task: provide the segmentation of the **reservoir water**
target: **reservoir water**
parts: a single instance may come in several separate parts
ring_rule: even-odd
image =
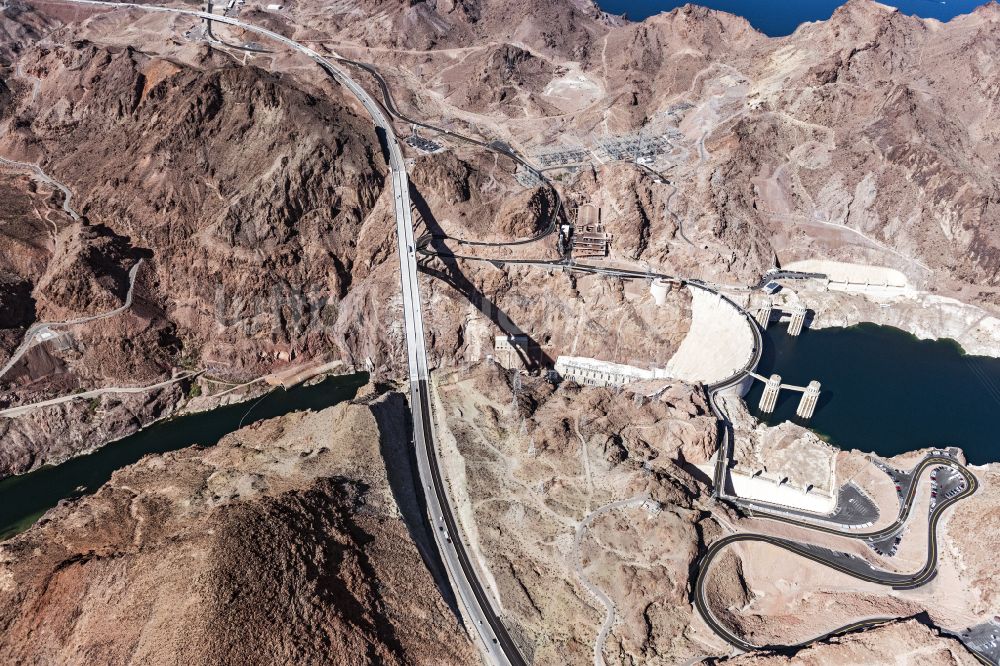
[[[194,445],[210,446],[215,444],[225,435],[253,422],[307,409],[318,410],[351,399],[368,380],[366,373],[332,377],[310,386],[297,386],[287,391],[276,389],[258,401],[225,406],[209,411],[178,417],[155,424],[135,434],[107,445],[90,454],[71,459],[59,465],[43,467],[24,475],[9,477],[0,481],[0,540],[8,538],[29,527],[45,512],[61,500],[92,493],[109,480],[115,470],[134,463],[147,454],[171,451]]]
[[[797,26],[804,22],[828,19],[836,8],[843,4],[845,0],[699,0],[693,3],[744,17],[758,30],[773,37],[791,34]],[[968,13],[985,2],[981,0],[885,0],[882,4],[892,5],[907,14],[946,21],[960,14]],[[626,13],[631,20],[638,20],[688,4],[689,0],[598,0],[598,4],[604,11],[614,14]]]
[[[807,425],[835,446],[890,456],[922,447],[960,446],[972,464],[1000,461],[1000,435],[996,426],[1000,416],[1000,359],[966,355],[954,341],[924,341],[895,328],[864,324],[855,327],[806,330],[798,337],[788,337],[785,326],[773,325],[766,333],[759,375],[780,374],[783,383],[804,386],[813,378],[823,384],[815,415]],[[800,393],[782,390],[774,414],[762,415],[757,408],[764,385],[758,380],[745,398],[752,414],[771,425],[794,419]]]

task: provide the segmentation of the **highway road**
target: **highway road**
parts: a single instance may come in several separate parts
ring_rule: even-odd
[[[190,16],[235,26],[284,45],[313,60],[355,96],[370,115],[388,149],[397,228],[397,240],[407,348],[414,440],[420,477],[437,544],[466,616],[478,635],[483,652],[491,663],[518,666],[526,663],[495,610],[462,541],[438,464],[434,439],[434,427],[429,396],[429,371],[424,340],[420,294],[417,278],[417,253],[434,254],[426,249],[429,239],[414,240],[409,184],[401,149],[392,124],[377,102],[361,86],[319,53],[278,33],[233,18],[178,8],[92,0],[43,0],[117,9],[122,8]],[[750,540],[768,542],[858,578],[899,588],[918,586],[929,580],[936,568],[936,525],[943,510],[975,491],[975,484],[969,483],[964,493],[938,504],[930,516],[927,561],[921,570],[911,575],[876,572],[869,574],[850,569],[817,554],[809,545],[761,534],[734,534],[714,542],[700,562],[693,603],[715,632],[739,649],[756,649],[719,624],[704,599],[705,578],[715,556],[732,543]],[[458,257],[501,264],[530,264],[637,279],[665,278],[719,294],[709,283],[646,272],[601,267],[571,262],[540,262]],[[482,142],[403,117],[395,108],[385,82],[372,67],[351,61],[340,60],[366,69],[376,77],[390,113],[408,122],[439,131],[507,155],[534,172],[539,173],[506,147]],[[763,342],[758,325],[746,311],[733,303],[748,319],[755,334],[755,350],[749,365],[731,378],[707,388],[712,409],[725,425],[729,422],[714,400],[715,394],[739,383],[758,362]],[[726,453],[732,434],[724,435],[716,470],[717,491],[725,484]],[[836,633],[884,622],[887,618],[865,620],[830,632]],[[461,241],[468,244],[503,245],[511,244]],[[535,242],[539,237],[516,242]],[[769,516],[776,520],[794,520]]]
[[[937,557],[936,526],[944,509],[974,492],[977,486],[974,475],[960,468],[967,481],[966,491],[937,505],[932,512],[929,523],[928,558],[922,570],[910,575],[875,571],[868,573],[846,567],[811,550],[807,544],[756,534],[736,534],[713,543],[701,561],[695,588],[695,606],[716,633],[733,645],[742,649],[756,649],[764,646],[752,646],[735,635],[715,619],[704,598],[705,576],[715,556],[726,547],[738,541],[765,541],[857,578],[902,589],[920,586],[932,578],[936,570]],[[754,335],[754,350],[746,366],[727,379],[707,387],[710,406],[722,424],[723,433],[717,461],[714,492],[725,499],[725,473],[732,434],[728,417],[718,406],[715,398],[718,392],[737,386],[759,362],[763,349],[763,334],[755,319],[744,309],[707,283],[661,274],[623,269],[607,268],[565,260],[553,261],[514,260],[494,259],[448,254],[449,257],[500,264],[532,265],[635,279],[661,278],[676,281],[711,292],[725,299],[744,315]],[[369,71],[375,78],[382,91],[386,107],[401,120],[447,134],[495,151],[496,147],[406,117],[399,113],[392,101],[388,87],[381,75],[370,65],[348,61]],[[614,619],[614,607],[609,598],[598,590],[592,590],[606,607],[607,615],[595,645],[595,665],[602,661],[600,646]],[[829,636],[884,623],[895,618],[868,618],[837,629],[803,644],[808,644]],[[534,242],[551,233],[555,225],[554,215],[549,229],[533,238],[507,243],[491,243],[454,239],[464,245],[504,246]],[[901,507],[899,522],[905,521],[911,505],[916,484],[912,484],[908,495]],[[418,241],[417,252],[432,255],[440,253],[428,249],[431,237],[426,235]],[[876,537],[899,527],[891,526],[878,532],[850,535],[856,538]],[[819,527],[800,521],[769,515],[772,519],[799,524],[810,529]],[[499,150],[517,161],[538,172],[511,152]],[[922,463],[920,470],[942,461],[929,459]],[[760,287],[775,276],[765,276],[761,281]],[[426,415],[430,410],[425,404],[421,411]],[[793,274],[787,277],[814,277]],[[950,460],[945,460],[945,464],[955,464]]]
[[[234,49],[251,53],[265,54],[271,52],[264,49],[233,44],[224,41],[216,37],[212,30],[212,20],[207,20],[205,26],[205,39],[211,43]],[[209,0],[206,4],[206,12],[210,14],[214,14],[214,4],[213,0]],[[228,12],[228,8],[223,10]]]
[[[915,574],[898,574],[874,570],[870,573],[846,567],[833,559],[823,557],[807,544],[761,534],[739,533],[714,542],[700,562],[694,595],[694,606],[717,635],[743,651],[777,646],[753,646],[735,635],[715,618],[704,598],[705,575],[716,555],[731,544],[740,541],[761,541],[771,543],[833,569],[842,571],[856,578],[900,589],[919,587],[934,577],[937,564],[936,526],[945,509],[975,492],[978,484],[973,474],[950,458],[932,455],[924,460],[913,470],[916,476],[932,466],[948,465],[958,470],[966,480],[966,489],[956,496],[937,505],[929,517],[928,556],[924,566]],[[475,261],[487,261],[498,264],[524,264],[633,279],[661,278],[679,282],[714,293],[725,299],[742,313],[754,334],[754,351],[746,365],[727,379],[706,387],[710,407],[720,422],[720,445],[715,470],[713,494],[719,499],[742,508],[737,498],[728,496],[725,491],[729,452],[732,440],[731,422],[717,400],[718,393],[737,386],[759,362],[763,347],[762,330],[750,313],[706,283],[663,274],[603,267],[564,261],[511,260],[463,257]],[[917,484],[913,483],[901,504],[898,518],[892,525],[870,532],[847,532],[792,518],[768,514],[766,518],[855,539],[876,539],[889,536],[900,529],[905,522],[912,506]],[[868,618],[837,629],[803,643],[807,645],[831,636],[888,622],[897,618]],[[992,663],[979,654],[973,653],[984,663]],[[811,277],[800,274],[789,274],[790,278]]]
[[[429,372],[424,341],[421,302],[417,278],[416,243],[414,238],[408,177],[402,153],[392,124],[379,105],[364,88],[325,57],[312,49],[270,30],[230,17],[214,15],[206,12],[153,5],[89,0],[43,0],[114,9],[122,9],[189,16],[235,26],[281,44],[311,59],[354,95],[370,116],[388,150],[397,230],[397,241],[408,361],[414,441],[419,473],[429,514],[438,547],[467,619],[478,639],[484,655],[491,664],[519,666],[526,663],[496,612],[462,541],[461,532],[454,517],[446,487],[440,474],[434,441],[434,430],[429,397]]]
[[[554,208],[545,227],[537,233],[529,237],[502,242],[490,242],[441,236],[426,235],[420,238],[422,254],[441,254],[426,248],[432,238],[449,239],[463,245],[503,247],[528,244],[536,242],[555,232],[562,202],[557,190],[548,178],[507,145],[499,142],[486,142],[440,127],[408,117],[399,110],[394,101],[389,87],[383,76],[373,65],[343,58],[337,58],[338,62],[355,66],[369,73],[374,79],[382,94],[384,106],[392,116],[405,123],[431,130],[454,139],[470,144],[509,158],[521,167],[534,173],[537,178],[547,186],[555,202]]]

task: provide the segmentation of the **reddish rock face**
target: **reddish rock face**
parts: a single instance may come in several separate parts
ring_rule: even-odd
[[[941,26],[852,0],[825,22],[804,26],[787,38],[767,39],[739,18],[690,5],[636,24],[605,15],[587,0],[293,2],[280,13],[245,7],[244,20],[379,66],[404,112],[484,141],[506,143],[534,161],[553,149],[582,151],[581,168],[552,171],[556,190],[527,183],[511,161],[472,143],[443,139],[445,151],[430,155],[405,147],[419,232],[497,243],[534,236],[588,204],[598,209],[610,263],[741,287],[755,284],[768,267],[814,257],[892,267],[914,284],[995,312],[1000,288],[996,53],[1000,52],[1000,5],[991,4]],[[339,359],[387,381],[402,377],[405,366],[393,208],[384,157],[370,120],[351,97],[305,61],[281,50],[251,55],[185,35],[193,20],[40,3],[35,10],[10,1],[0,11],[0,156],[19,162],[0,164],[0,364],[40,325],[133,306],[32,346],[0,378],[0,410],[93,387],[152,385],[181,368],[211,368],[213,379],[241,383],[293,364]],[[59,507],[28,532],[0,547],[0,652],[14,661],[241,663],[474,663],[476,655],[437,591],[402,520],[414,498],[393,493],[391,462],[406,457],[398,404],[384,402],[283,419],[235,434],[219,447],[147,459],[121,473],[95,496]],[[493,363],[495,335],[522,330],[532,341],[531,369],[543,369],[562,353],[662,368],[690,330],[691,305],[684,291],[670,291],[657,307],[643,282],[439,258],[422,261],[428,352],[441,383],[446,459],[469,533],[501,594],[510,625],[531,644],[536,664],[591,663],[601,617],[576,568],[612,598],[618,614],[602,650],[608,663],[679,663],[728,650],[699,622],[691,605],[690,576],[706,545],[727,529],[763,529],[708,499],[703,471],[717,445],[717,425],[700,390],[675,382],[652,399],[524,377],[517,385]],[[100,418],[75,401],[0,422],[0,476],[68,458],[194,404],[180,385],[108,403]],[[904,603],[872,593],[862,614],[930,612],[944,626],[996,613],[991,561],[979,547],[996,503],[992,490],[955,511],[954,553],[940,580],[968,583],[975,607],[932,596]],[[954,641],[917,622],[900,623],[798,652],[793,662],[869,662],[903,654],[962,664],[968,656]],[[729,553],[710,587],[714,602],[728,612],[757,600],[751,568]],[[663,169],[609,156],[601,141],[642,131],[667,137]],[[539,243],[491,247],[440,241],[475,256],[553,261],[560,256],[552,236]],[[782,637],[764,610],[743,621],[740,631]],[[575,541],[583,520],[607,504],[641,495],[653,499],[596,516]],[[780,664],[786,657],[764,653],[735,660]],[[224,391],[205,381],[202,407]],[[252,39],[220,25],[224,39]]]
[[[674,113],[678,162],[665,186],[632,163],[595,164],[558,181],[563,222],[582,204],[596,201],[612,239],[608,257],[678,275],[752,284],[772,264],[821,254],[835,259],[897,262],[916,281],[947,290],[986,285],[977,298],[988,304],[995,300],[997,222],[991,174],[997,172],[991,80],[981,58],[995,46],[995,5],[930,31],[923,22],[862,2],[851,2],[828,22],[805,26],[789,38],[766,39],[740,18],[689,6],[633,24],[602,14],[592,3],[501,3],[483,0],[470,3],[362,3],[358,12],[324,14],[307,5],[245,15],[298,38],[344,38],[366,60],[373,46],[400,106],[417,117],[442,120],[485,140],[513,142],[525,154],[626,133]],[[166,377],[172,366],[211,363],[238,382],[272,371],[282,350],[303,361],[337,358],[395,377],[402,364],[392,229],[383,158],[371,125],[349,98],[307,66],[272,56],[251,58],[245,66],[204,45],[166,42],[156,30],[120,39],[121,13],[98,12],[88,24],[61,5],[46,11],[7,8],[3,26],[17,48],[17,63],[0,88],[0,154],[39,165],[68,189],[84,223],[66,216],[62,191],[22,171],[6,195],[35,188],[0,241],[11,250],[0,288],[8,328],[0,332],[0,358],[13,353],[28,324],[112,307],[121,302],[127,269],[145,256],[136,291],[138,305],[114,321],[141,342],[107,347],[110,321],[75,332],[76,346],[52,381],[25,387],[26,366],[0,377],[0,401],[14,405],[58,395],[65,386],[89,387]],[[439,154],[419,156],[411,170],[421,226],[462,238],[497,241],[531,236],[546,227],[557,204],[549,190],[517,184],[512,163],[461,143]],[[575,286],[532,273],[470,263],[448,282],[429,280],[424,287],[443,308],[429,313],[431,353],[440,365],[477,359],[484,342],[469,330],[469,308],[494,307],[558,351],[572,313],[582,308],[621,317],[614,287],[595,301]],[[556,259],[554,242],[490,250],[501,257]],[[683,310],[655,323],[669,350],[688,330]],[[624,330],[629,358],[648,360],[642,334]],[[49,24],[63,24],[60,38],[38,43]],[[38,438],[16,423],[6,425],[20,441]],[[876,258],[862,237],[892,250]],[[572,94],[587,98],[577,108],[561,107]],[[960,88],[981,101],[962,106]],[[556,294],[560,307],[538,306]],[[65,422],[67,415],[52,412],[45,419]]]
[[[239,431],[212,448],[151,457],[120,471],[95,496],[60,505],[27,532],[0,545],[0,621],[5,626],[0,649],[11,661],[61,663],[142,661],[147,663],[234,664],[314,663],[345,664],[474,663],[476,652],[426,569],[393,497],[411,497],[413,490],[390,484],[389,479],[409,477],[380,463],[380,439],[393,451],[403,444],[405,424],[402,397],[392,393],[371,406],[343,405],[314,414],[289,416]]]
[[[345,105],[337,90],[316,97],[292,82],[254,68],[235,67],[207,50],[190,64],[152,57],[134,49],[108,49],[77,40],[20,59],[25,75],[39,80],[37,94],[18,77],[18,103],[3,104],[5,128],[0,155],[17,161],[3,164],[6,224],[0,242],[5,248],[0,293],[5,304],[2,361],[8,361],[30,324],[81,319],[120,308],[130,289],[129,272],[141,258],[132,306],[114,317],[70,327],[60,343],[42,342],[38,352],[24,356],[0,378],[0,404],[11,406],[64,395],[78,387],[150,385],[169,378],[174,367],[221,363],[238,383],[271,370],[278,351],[304,359],[372,357],[391,373],[398,366],[373,339],[381,333],[348,316],[340,320],[341,303],[355,282],[386,260],[372,244],[385,245],[386,211],[381,198],[384,170],[372,132]],[[182,393],[172,390],[154,391],[137,411],[115,406],[118,415],[96,424],[80,417],[73,405],[44,410],[0,424],[7,445],[0,454],[0,474],[21,471],[121,436],[176,407]],[[56,364],[40,375],[38,353],[54,357]],[[60,423],[76,435],[59,439]],[[3,87],[5,101],[14,93]]]

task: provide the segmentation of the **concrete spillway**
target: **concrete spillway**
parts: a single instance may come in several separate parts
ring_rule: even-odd
[[[814,380],[810,382],[806,389],[803,393],[799,404],[796,411],[796,415],[803,419],[808,419],[813,416],[819,398],[821,386],[820,382]]]

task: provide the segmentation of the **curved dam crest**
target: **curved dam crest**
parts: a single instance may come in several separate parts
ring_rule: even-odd
[[[766,415],[758,408],[764,384],[755,381],[745,398],[749,411],[762,422],[773,425],[790,420],[806,425],[832,444],[846,450],[855,449],[889,457],[921,448],[959,446],[971,464],[983,464],[1000,460],[1000,447],[995,440],[996,424],[1000,414],[1000,358],[966,355],[958,344],[950,340],[921,340],[900,329],[872,324],[863,324],[847,328],[805,329],[799,337],[788,336],[786,325],[776,325],[765,332],[763,354],[757,370],[762,375],[779,374],[786,383],[806,385],[813,379],[822,382],[822,390],[814,416],[805,423],[794,415],[801,395],[790,391],[780,392],[774,412]]]

